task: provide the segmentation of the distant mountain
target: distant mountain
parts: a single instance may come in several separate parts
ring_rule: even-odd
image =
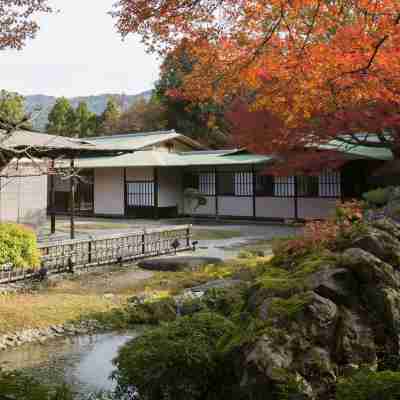
[[[125,110],[134,103],[142,99],[149,100],[152,94],[151,90],[134,95],[114,94],[104,94],[92,96],[86,96],[70,98],[69,99],[71,103],[75,108],[81,101],[85,101],[91,111],[99,115],[105,110],[108,98],[112,96],[116,97],[122,105],[123,110]],[[34,128],[38,130],[44,130],[48,121],[48,115],[55,103],[57,99],[56,97],[38,94],[38,95],[25,96],[25,107],[27,112],[30,113],[36,109],[40,108],[41,112],[33,122]]]

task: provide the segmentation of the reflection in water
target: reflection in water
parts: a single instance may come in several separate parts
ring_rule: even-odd
[[[115,383],[110,379],[110,375],[113,370],[112,360],[117,356],[118,350],[121,346],[139,334],[134,332],[120,334],[115,333],[57,339],[41,345],[35,344],[0,353],[0,366],[7,370],[21,369],[45,383],[68,382],[76,392],[83,394],[105,390],[113,390]]]

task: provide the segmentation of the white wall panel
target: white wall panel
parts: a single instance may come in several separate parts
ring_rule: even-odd
[[[249,217],[253,217],[253,201],[252,197],[234,197],[222,196],[218,198],[218,212],[220,216],[226,216]]]
[[[94,210],[95,214],[116,215],[124,215],[124,177],[123,168],[105,168],[103,169],[95,169],[94,190]]]
[[[1,223],[7,221],[28,224],[37,226],[44,222],[46,218],[47,206],[47,176],[32,176],[30,177],[21,177],[8,179],[4,178],[1,179],[0,208]]]
[[[256,197],[256,217],[261,218],[278,218],[287,219],[294,218],[294,198],[264,197]]]
[[[304,219],[324,219],[332,216],[335,211],[336,203],[339,199],[319,198],[298,198],[298,210],[299,218]]]

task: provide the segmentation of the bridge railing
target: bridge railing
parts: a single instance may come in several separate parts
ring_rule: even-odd
[[[100,265],[120,263],[161,255],[172,254],[178,251],[184,251],[191,248],[192,231],[190,224],[181,226],[130,232],[121,234],[98,236],[86,239],[65,240],[39,244],[39,248],[41,252],[41,268],[51,274],[61,273]],[[38,273],[38,270],[22,268],[15,268],[11,264],[0,266],[0,283],[14,282],[30,278]]]

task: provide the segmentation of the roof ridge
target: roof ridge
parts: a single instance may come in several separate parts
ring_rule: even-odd
[[[83,138],[81,139],[90,140],[99,140],[106,139],[121,138],[125,138],[141,136],[148,136],[164,134],[171,134],[176,133],[174,134],[182,135],[173,130],[164,130],[166,131],[159,130],[161,131],[141,132],[124,133],[108,135],[104,136],[100,136]]]

